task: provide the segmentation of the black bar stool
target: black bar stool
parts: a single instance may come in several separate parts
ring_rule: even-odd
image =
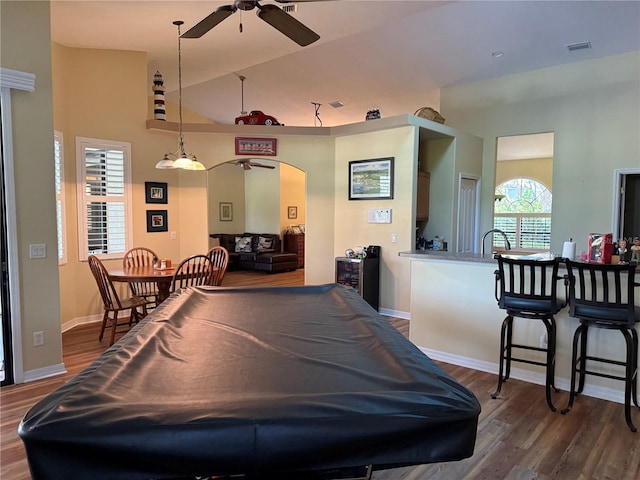
[[[499,269],[495,271],[495,294],[499,307],[508,313],[502,324],[501,333],[499,375],[497,390],[490,396],[495,399],[499,394],[503,384],[510,376],[511,362],[521,362],[545,367],[546,375],[546,401],[552,412],[556,411],[551,398],[551,388],[557,391],[554,384],[555,370],[556,327],[554,316],[566,305],[566,301],[557,297],[557,282],[563,278],[557,275],[562,258],[557,258],[546,260],[517,259],[496,255]],[[513,343],[513,321],[515,317],[538,320],[544,324],[547,336],[547,347],[543,347]],[[523,350],[546,352],[546,361],[542,361],[512,356],[515,348]]]
[[[640,321],[640,307],[635,306],[634,292],[636,264],[594,264],[575,262],[567,260],[567,280],[569,296],[569,315],[579,319],[580,323],[575,332],[573,342],[571,380],[571,388],[568,406],[560,412],[564,415],[571,410],[576,396],[584,390],[585,375],[590,375],[625,381],[625,396],[624,405],[626,422],[633,433],[637,431],[631,419],[631,397],[638,408],[637,389],[638,336],[634,327],[635,323]],[[626,345],[626,356],[624,361],[587,355],[587,344],[589,327],[617,330],[623,335]],[[625,370],[624,376],[587,370],[587,361],[623,366]],[[575,375],[579,375],[577,389]]]

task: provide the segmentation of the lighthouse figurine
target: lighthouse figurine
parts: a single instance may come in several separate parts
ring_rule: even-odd
[[[154,104],[154,119],[166,121],[166,114],[164,94],[165,90],[164,84],[162,76],[159,71],[156,71],[153,82]]]

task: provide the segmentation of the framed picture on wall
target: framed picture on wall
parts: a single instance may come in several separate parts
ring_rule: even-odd
[[[145,191],[146,203],[164,204],[168,204],[167,189],[167,183],[161,182],[145,182]]]
[[[276,138],[253,138],[235,137],[235,151],[236,155],[249,155],[272,156],[276,155]]]
[[[394,157],[381,158],[368,160],[349,161],[349,200],[393,199],[393,175]]]
[[[147,210],[146,214],[147,216],[147,232],[164,232],[168,231],[167,210]]]
[[[232,203],[228,202],[219,202],[219,220],[222,221],[232,221],[233,219]]]
[[[297,206],[288,206],[288,219],[297,219]]]

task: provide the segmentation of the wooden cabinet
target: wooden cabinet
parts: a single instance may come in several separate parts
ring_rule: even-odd
[[[304,234],[284,234],[284,251],[287,252],[296,253],[298,256],[298,268],[304,267],[305,245],[305,238]]]
[[[416,220],[427,220],[429,216],[429,204],[430,176],[429,172],[418,171],[417,190],[416,217]]]
[[[354,288],[361,297],[375,309],[378,310],[379,306],[379,258],[366,258],[362,259],[343,257],[336,257],[336,283],[343,284]]]

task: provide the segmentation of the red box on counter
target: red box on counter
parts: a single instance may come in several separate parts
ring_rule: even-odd
[[[589,263],[594,263],[607,264],[611,263],[611,258],[613,246],[613,241],[612,234],[590,233],[588,239],[588,259]]]

